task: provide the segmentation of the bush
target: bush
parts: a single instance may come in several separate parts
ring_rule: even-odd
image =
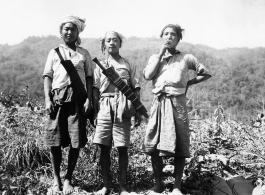
[[[264,181],[265,170],[264,145],[264,124],[258,127],[254,127],[249,124],[243,124],[229,119],[225,114],[220,104],[213,114],[213,118],[203,119],[196,118],[190,122],[191,136],[191,158],[187,159],[182,184],[182,191],[186,194],[199,194],[204,195],[211,194],[216,187],[212,182],[213,176],[219,176],[225,178],[230,178],[234,176],[241,175],[250,179],[255,179],[260,178]],[[15,100],[14,96],[2,93],[0,101],[1,105],[0,110],[0,179],[0,191],[17,194],[46,194],[48,189],[52,184],[52,172],[49,155],[49,150],[43,145],[43,126],[45,119],[44,109],[41,103],[32,101],[26,96],[21,97],[17,96],[16,100],[22,99],[25,103],[20,103]],[[141,149],[145,132],[145,122],[139,127],[133,129],[131,133],[131,143],[129,149],[129,162],[127,178],[127,184],[130,190],[142,194],[152,187],[154,183],[150,157],[142,153]],[[80,154],[73,178],[73,184],[89,192],[99,190],[102,186],[102,178],[99,163],[99,157],[100,149],[96,146],[92,144],[94,129],[88,124],[87,128],[88,132],[88,142],[85,148],[81,150]],[[165,194],[172,190],[174,182],[174,158],[164,158],[163,181],[165,185]],[[111,189],[114,194],[118,193],[119,179],[118,152],[114,147],[111,152],[111,170],[112,184]],[[62,176],[66,172],[67,164],[67,156],[69,148],[63,149]]]

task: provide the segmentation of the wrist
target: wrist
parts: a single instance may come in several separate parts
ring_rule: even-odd
[[[90,101],[88,102],[92,101],[92,97],[87,97],[86,101]]]
[[[93,109],[93,114],[96,115],[98,114],[98,109],[96,108]]]
[[[50,97],[45,97],[45,101],[51,101]]]
[[[160,52],[156,57],[159,59],[161,59],[164,54]]]
[[[189,86],[194,84],[193,81],[194,80],[189,80],[188,83]]]
[[[90,89],[90,92],[87,93],[87,97],[88,99],[92,99],[92,93]]]
[[[140,87],[138,87],[134,89],[134,93],[140,93]]]

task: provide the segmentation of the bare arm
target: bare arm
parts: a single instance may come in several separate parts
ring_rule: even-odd
[[[187,91],[189,87],[189,86],[199,83],[208,79],[212,76],[210,75],[207,74],[203,75],[199,75],[196,77],[188,81],[187,84],[185,93],[185,95]]]
[[[93,105],[93,121],[94,125],[96,125],[96,121],[94,120],[96,120],[99,109],[98,107],[99,97],[99,89],[95,87],[93,87],[93,95],[92,99]]]
[[[92,99],[92,86],[93,80],[91,76],[87,76],[86,79],[87,96],[87,98],[83,108],[83,112],[86,113],[91,112],[92,108],[92,103],[91,105]]]
[[[197,76],[194,78],[188,81],[187,84],[185,93],[185,95],[187,91],[189,87],[190,86],[199,83],[208,79],[212,76],[211,75],[204,65],[203,65],[200,63],[198,61],[192,54],[187,54],[186,56],[185,54],[184,60],[185,60],[187,64],[189,69],[196,71]]]
[[[206,75],[199,75],[196,77],[188,81],[188,84],[191,85],[199,83],[208,79],[212,76],[210,75],[204,74]]]
[[[93,111],[95,115],[97,114],[99,110],[98,106],[99,98],[99,89],[95,87],[93,89],[93,95],[92,99],[94,100],[92,100],[93,104]]]
[[[44,87],[45,103],[45,109],[47,114],[51,114],[53,112],[52,101],[50,98],[50,95],[52,87],[52,79],[50,77],[46,76],[44,78]]]
[[[136,127],[140,125],[141,123],[141,115],[137,112],[136,111],[135,118],[135,122],[134,127]],[[134,92],[134,93],[139,100],[140,100],[140,89],[141,88],[137,87]]]
[[[144,78],[147,80],[152,80],[152,79],[156,74],[158,70],[160,61],[161,61],[162,56],[163,56],[166,51],[166,50],[170,48],[170,41],[168,40],[166,40],[162,45],[160,49],[160,51],[155,60],[150,64],[148,66],[145,70],[144,74]]]
[[[88,95],[87,100],[88,98],[91,102],[92,100],[92,86],[93,80],[92,76],[88,76],[86,77],[86,81],[87,95]]]

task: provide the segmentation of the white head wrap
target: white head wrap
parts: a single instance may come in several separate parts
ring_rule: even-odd
[[[85,19],[83,19],[77,16],[70,15],[70,16],[65,17],[61,22],[60,26],[60,30],[61,32],[62,25],[66,23],[71,23],[75,25],[76,25],[78,32],[78,34],[82,32],[84,29],[86,25],[85,24]],[[81,44],[81,40],[79,36],[78,37],[76,43],[77,47],[78,46]]]

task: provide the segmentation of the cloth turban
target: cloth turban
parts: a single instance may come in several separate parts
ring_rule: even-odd
[[[76,25],[78,32],[78,34],[82,32],[84,29],[86,25],[85,23],[85,19],[83,19],[77,16],[70,15],[70,16],[65,17],[61,22],[60,26],[60,30],[61,32],[62,25],[66,23],[71,23],[75,25]],[[77,46],[81,44],[81,40],[79,36],[78,37],[76,43]]]

